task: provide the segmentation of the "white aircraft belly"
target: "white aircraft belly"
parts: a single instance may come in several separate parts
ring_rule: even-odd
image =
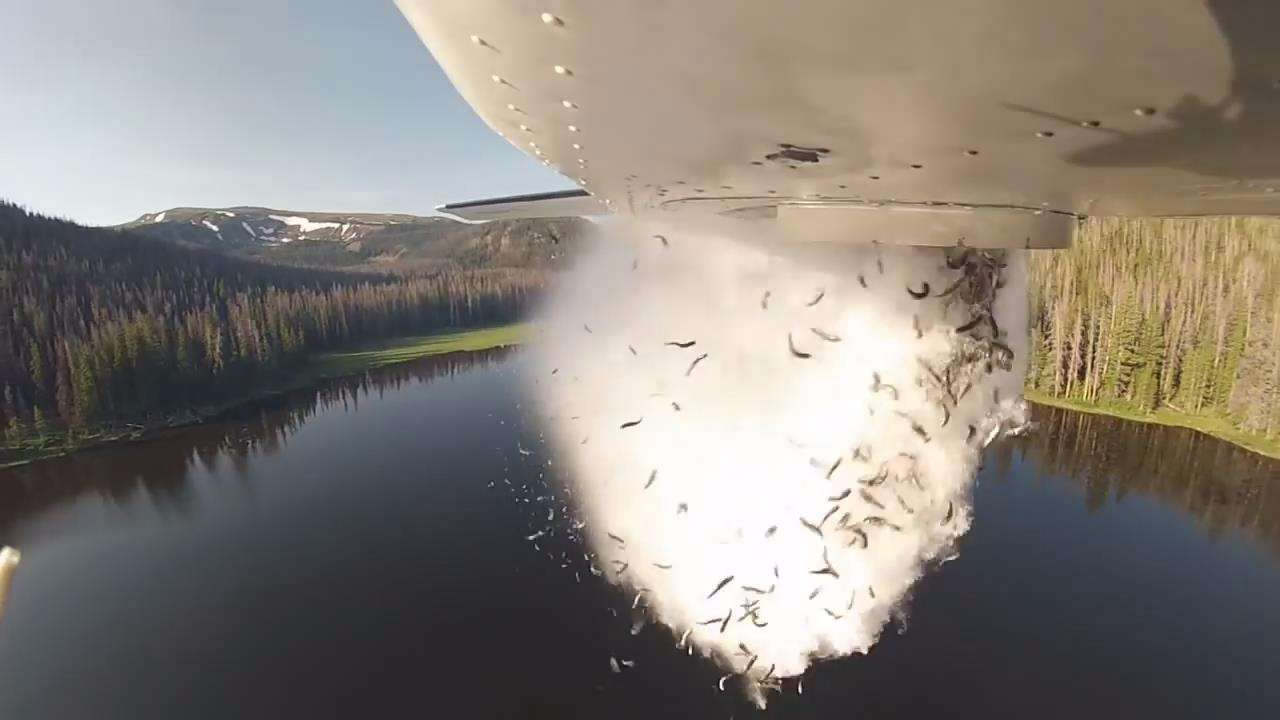
[[[1271,39],[1280,22],[1280,3],[1273,0],[1077,0],[1072,3],[1008,0],[858,2],[831,0],[786,3],[736,0],[634,1],[620,0],[398,0],[399,6],[463,96],[492,128],[522,150],[576,181],[612,212],[709,210],[748,212],[777,208],[981,208],[988,215],[1003,207],[1016,214],[1132,215],[1277,214],[1280,205],[1280,44]]]

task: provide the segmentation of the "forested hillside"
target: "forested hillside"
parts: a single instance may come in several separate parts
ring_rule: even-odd
[[[1280,438],[1280,221],[1255,217],[1157,220],[1094,219],[1085,223],[1069,251],[1035,253],[1032,262],[1032,323],[1034,355],[1028,386],[1053,396],[1146,413],[1164,408],[1198,418],[1212,419],[1263,438]]]
[[[146,420],[203,403],[217,403],[301,363],[313,351],[380,337],[425,332],[433,329],[510,321],[522,312],[544,282],[541,272],[521,269],[444,270],[410,276],[324,271],[264,264],[116,230],[89,228],[32,214],[10,204],[0,203],[0,424],[8,443],[37,434]]]
[[[150,421],[196,406],[219,404],[250,386],[288,374],[313,352],[377,338],[516,319],[545,283],[546,258],[574,256],[582,237],[575,224],[463,230],[451,240],[425,242],[413,254],[441,259],[393,274],[326,270],[265,263],[124,230],[86,228],[0,203],[0,428],[7,443],[43,434]],[[1262,438],[1280,439],[1280,221],[1250,218],[1165,220],[1089,220],[1068,251],[1034,253],[1031,265],[1033,354],[1028,389],[1067,401],[1136,413],[1177,413]],[[371,230],[364,239],[381,248],[405,231]],[[298,238],[345,252],[342,242]],[[368,224],[394,217],[350,216]],[[511,239],[519,232],[540,232],[538,238]],[[416,234],[428,223],[404,222]]]

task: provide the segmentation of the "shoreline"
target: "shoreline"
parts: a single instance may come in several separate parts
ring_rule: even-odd
[[[508,325],[452,330],[431,334],[397,337],[356,347],[317,354],[286,380],[256,388],[246,394],[216,405],[188,409],[154,425],[124,424],[124,428],[99,432],[72,445],[50,438],[32,441],[32,445],[50,442],[48,449],[38,448],[29,456],[0,464],[0,470],[98,448],[146,441],[166,432],[213,421],[247,404],[315,385],[326,380],[356,375],[387,366],[452,352],[471,352],[522,344],[532,333],[532,324],[514,323]],[[1187,415],[1166,409],[1147,414],[1122,408],[1111,408],[1052,396],[1036,390],[1024,390],[1024,398],[1033,403],[1084,413],[1105,415],[1129,421],[1190,429],[1266,457],[1280,460],[1280,440],[1271,441],[1237,430],[1219,420]]]
[[[1165,408],[1146,414],[1133,410],[1100,406],[1079,401],[1052,396],[1036,390],[1024,390],[1024,399],[1037,404],[1090,414],[1105,415],[1133,422],[1185,428],[1199,432],[1248,451],[1280,461],[1280,440],[1270,440],[1234,429],[1222,421],[1210,418],[1189,415]]]
[[[245,405],[315,385],[323,381],[357,375],[383,367],[431,356],[457,352],[472,352],[521,344],[531,335],[530,323],[513,323],[506,325],[452,330],[431,334],[396,337],[355,347],[316,354],[286,379],[254,388],[245,394],[218,404],[184,409],[173,414],[168,419],[151,424],[123,423],[122,427],[99,431],[72,444],[67,443],[64,436],[48,436],[31,440],[32,454],[10,461],[0,462],[0,470],[19,467],[31,463],[104,447],[144,442],[167,432],[214,421]]]

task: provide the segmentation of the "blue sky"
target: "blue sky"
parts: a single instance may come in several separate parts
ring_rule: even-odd
[[[115,224],[165,207],[251,204],[299,210],[428,212],[442,202],[570,187],[570,183],[513,148],[489,130],[458,95],[390,0],[126,0],[115,2],[73,0],[0,0],[0,196],[38,211],[92,224]]]

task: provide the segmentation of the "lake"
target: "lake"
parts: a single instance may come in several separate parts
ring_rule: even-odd
[[[890,627],[870,655],[820,663],[805,676],[805,693],[775,695],[764,714],[715,688],[719,672],[708,662],[676,652],[667,633],[650,628],[632,637],[624,598],[590,575],[578,577],[528,541],[534,504],[524,489],[545,481],[538,429],[519,377],[525,358],[513,349],[425,359],[283,396],[221,420],[132,445],[107,448],[0,472],[0,541],[24,552],[0,632],[0,718],[192,718],[465,717],[469,718],[842,717],[903,718],[1280,717],[1280,464],[1191,431],[1038,407],[1035,433],[989,447],[975,496],[976,519],[956,558],[917,585],[906,624]],[[635,668],[611,673],[610,655],[634,658]]]

